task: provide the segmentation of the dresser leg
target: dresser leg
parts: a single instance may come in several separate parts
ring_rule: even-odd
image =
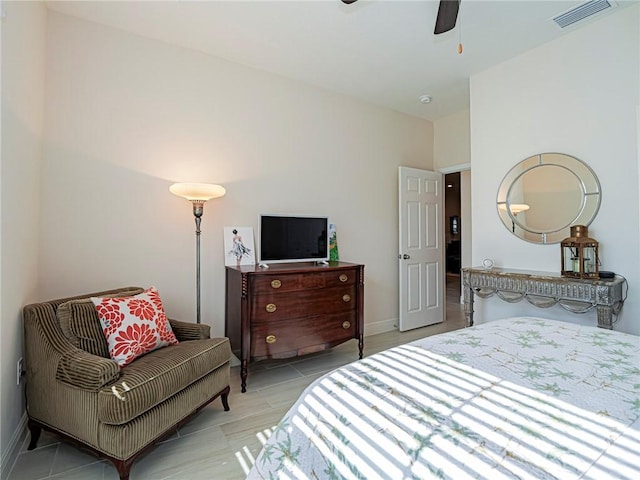
[[[241,363],[241,392],[244,393],[246,392],[246,383],[248,372],[248,371],[247,367],[248,363],[246,360],[242,360]]]
[[[362,333],[359,337],[359,341],[358,345],[359,349],[359,359],[362,359],[363,357],[363,348],[364,346],[363,335]]]

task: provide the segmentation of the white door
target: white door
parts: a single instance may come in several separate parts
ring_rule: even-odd
[[[407,167],[399,167],[399,307],[399,330],[404,331],[444,321],[444,284],[444,269],[445,261],[443,225],[443,177],[441,173]]]

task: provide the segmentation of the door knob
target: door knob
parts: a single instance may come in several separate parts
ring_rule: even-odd
[[[403,254],[402,258],[405,259],[409,259],[411,258],[410,255],[406,254]]]

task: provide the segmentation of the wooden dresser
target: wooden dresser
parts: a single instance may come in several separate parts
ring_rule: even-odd
[[[226,284],[225,335],[229,337],[232,349],[241,360],[241,389],[245,393],[248,368],[249,363],[270,358],[284,358],[302,355],[323,350],[343,343],[353,338],[358,339],[359,359],[363,356],[364,265],[341,262],[330,262],[326,265],[304,263],[271,264],[269,268],[254,266],[226,267]]]

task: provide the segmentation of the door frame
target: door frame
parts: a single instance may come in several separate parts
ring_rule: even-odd
[[[460,197],[461,210],[460,214],[461,242],[461,268],[472,266],[472,255],[471,251],[472,241],[471,200],[471,180],[469,177],[468,182],[463,182],[461,176],[460,191]],[[463,163],[441,168],[437,170],[444,175],[450,173],[463,172],[467,171],[471,174],[471,163]],[[460,303],[463,303],[462,281],[461,283]]]

